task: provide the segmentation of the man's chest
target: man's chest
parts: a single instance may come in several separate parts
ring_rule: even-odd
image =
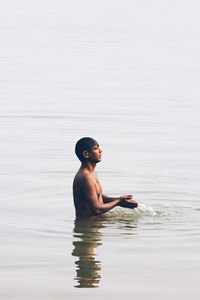
[[[97,176],[94,176],[93,178],[96,190],[97,194],[97,195],[101,195],[102,193],[102,187],[100,182]]]

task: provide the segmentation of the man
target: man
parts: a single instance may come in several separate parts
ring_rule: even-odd
[[[99,144],[93,139],[88,137],[84,137],[78,141],[75,148],[75,152],[77,156],[81,162],[81,166],[74,179],[73,186],[73,192],[74,202],[76,213],[76,217],[79,218],[86,217],[86,218],[94,216],[100,215],[108,211],[117,206],[133,208],[138,206],[137,202],[132,200],[133,195],[125,195],[118,197],[109,197],[103,194],[102,193],[102,188],[95,169],[97,163],[101,162],[101,157],[102,151],[99,147]]]

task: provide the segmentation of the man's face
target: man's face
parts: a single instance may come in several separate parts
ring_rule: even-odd
[[[89,153],[89,159],[94,162],[97,163],[101,161],[101,155],[102,151],[99,146],[100,145],[94,145],[92,149]]]

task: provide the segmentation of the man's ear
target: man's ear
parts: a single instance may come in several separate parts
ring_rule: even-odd
[[[88,158],[89,156],[89,155],[88,151],[84,150],[83,152],[83,156],[84,158]]]

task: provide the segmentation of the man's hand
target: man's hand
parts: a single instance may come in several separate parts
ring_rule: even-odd
[[[133,196],[134,195],[122,195],[124,196],[120,196],[119,198],[121,201],[118,205],[118,206],[128,208],[132,208],[132,209],[138,206],[138,203],[136,201],[132,200]]]

